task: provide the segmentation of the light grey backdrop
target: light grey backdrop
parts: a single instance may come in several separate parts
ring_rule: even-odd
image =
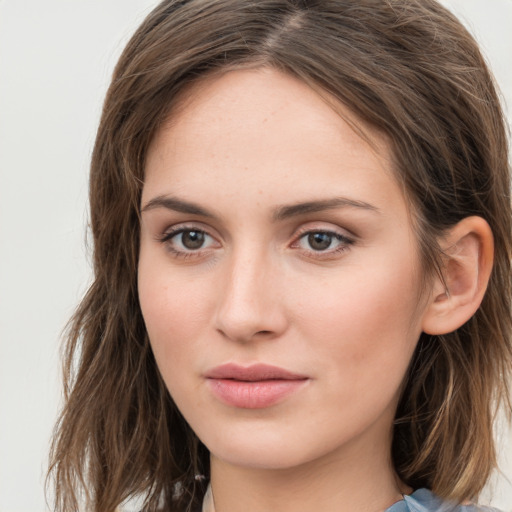
[[[87,220],[87,169],[103,97],[116,59],[132,31],[157,2],[149,0],[0,0],[0,512],[33,512],[46,510],[43,484],[49,440],[60,398],[59,334],[91,278],[85,239]],[[498,79],[508,105],[509,120],[512,107],[512,0],[444,0],[446,4],[462,17],[481,43]],[[500,436],[503,474],[487,491],[484,499],[508,512],[512,512],[512,437],[509,430],[500,429]]]

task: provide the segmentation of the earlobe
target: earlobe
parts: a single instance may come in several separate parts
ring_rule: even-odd
[[[482,217],[472,216],[463,219],[448,231],[439,244],[443,250],[442,261],[443,279],[436,276],[432,288],[432,293],[424,313],[422,326],[424,333],[436,335],[446,334],[457,329],[473,316],[480,305],[486,290],[493,264],[494,245],[492,232],[487,222]]]

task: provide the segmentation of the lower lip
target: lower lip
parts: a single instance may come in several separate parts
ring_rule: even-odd
[[[305,385],[308,379],[290,380],[281,380],[243,381],[228,379],[207,379],[212,392],[223,402],[234,407],[249,409],[259,409],[269,407],[278,403]]]

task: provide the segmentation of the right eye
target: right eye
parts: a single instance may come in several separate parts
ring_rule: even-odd
[[[211,248],[216,245],[215,239],[202,230],[194,228],[184,228],[183,227],[166,232],[160,241],[165,244],[170,251],[175,254],[184,256],[196,254],[200,253],[203,250]]]

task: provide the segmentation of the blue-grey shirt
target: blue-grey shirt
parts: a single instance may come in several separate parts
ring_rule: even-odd
[[[418,489],[410,495],[405,495],[403,499],[388,508],[385,512],[499,512],[498,510],[488,507],[481,507],[474,505],[459,505],[447,502],[442,500],[427,489]],[[202,505],[202,512],[215,512],[212,493],[209,484]]]
[[[386,510],[386,512],[500,512],[495,509],[487,507],[482,507],[474,505],[458,505],[448,502],[442,500],[427,489],[418,489],[410,495],[404,496],[404,499],[396,503]]]

